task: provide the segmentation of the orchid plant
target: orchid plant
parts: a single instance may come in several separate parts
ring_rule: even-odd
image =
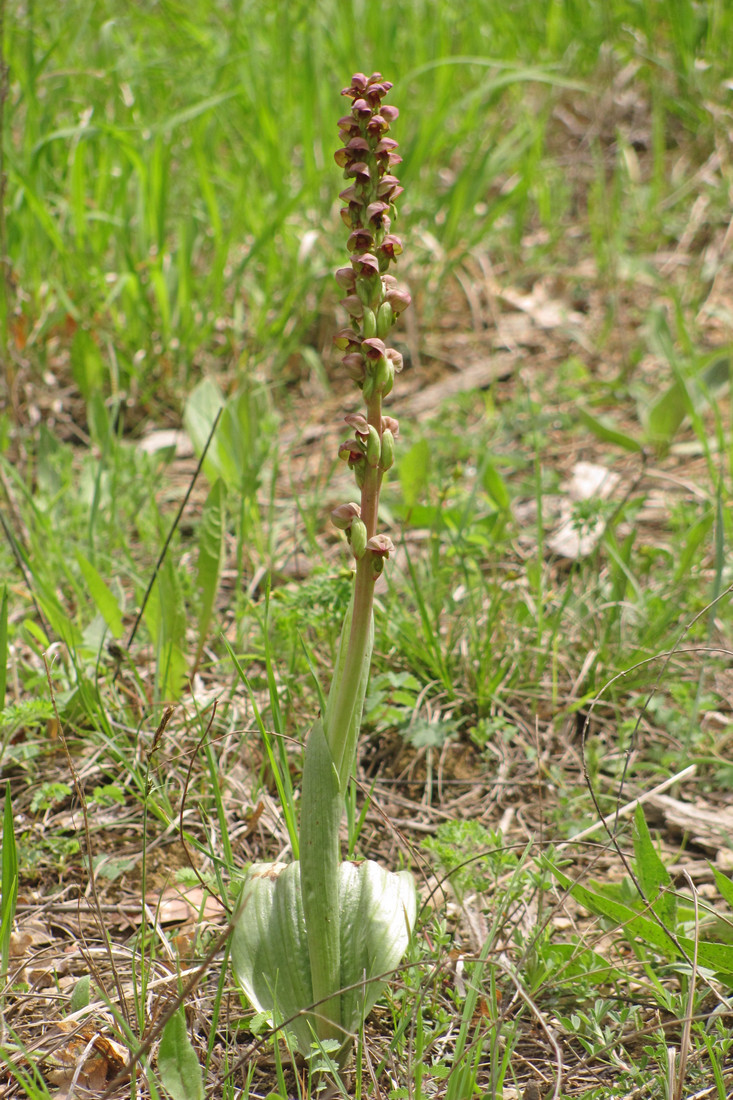
[[[287,1029],[297,1049],[304,1055],[328,1041],[340,1064],[346,1061],[356,1033],[384,988],[385,977],[401,962],[416,920],[416,888],[410,872],[391,873],[372,861],[341,861],[339,835],[348,784],[353,771],[373,644],[374,586],[395,546],[377,527],[382,477],[392,465],[399,428],[396,419],[383,414],[383,405],[402,366],[402,356],[385,342],[396,319],[410,303],[410,296],[388,271],[403,247],[391,230],[396,200],[403,190],[392,170],[401,161],[395,140],[388,136],[398,108],[382,102],[392,86],[378,74],[357,73],[342,94],[351,100],[351,109],[338,123],[343,146],[334,156],[348,183],[340,195],[351,263],[335,273],[350,322],[335,335],[345,370],[363,392],[365,411],[344,418],[353,434],[338,450],[353,471],[361,500],[340,505],[331,515],[335,526],[344,532],[355,560],[352,596],[345,618],[325,710],[310,730],[305,749],[301,799],[299,860],[291,863],[254,863],[248,871],[234,920],[232,959],[236,976],[251,1003]]]

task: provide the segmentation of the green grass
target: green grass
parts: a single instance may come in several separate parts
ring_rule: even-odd
[[[63,5],[38,0],[4,16],[9,88],[4,110],[6,281],[0,305],[4,351],[0,397],[0,777],[4,795],[0,996],[6,1023],[0,1043],[14,1095],[49,1096],[60,1086],[36,1042],[50,1020],[75,1020],[70,981],[92,975],[92,1026],[142,1055],[135,1096],[163,1095],[158,1041],[176,996],[187,1006],[188,1036],[213,1095],[309,1095],[309,1081],[235,991],[215,928],[191,916],[182,931],[151,919],[165,885],[207,886],[230,905],[247,862],[291,855],[304,737],[327,687],[349,586],[346,557],[326,519],[332,506],[351,495],[330,424],[352,406],[329,344],[341,318],[332,271],[344,261],[334,150],[341,88],[355,69],[379,69],[395,84],[403,186],[401,272],[416,301],[397,337],[408,364],[394,392],[402,420],[396,465],[383,493],[383,520],[399,549],[378,596],[374,667],[348,824],[348,850],[423,874],[421,924],[406,965],[371,1018],[340,1091],[350,1096],[516,1098],[535,1080],[543,1097],[729,1096],[733,1070],[728,995],[729,889],[707,866],[727,845],[710,833],[703,849],[659,819],[653,841],[663,865],[661,918],[702,953],[693,964],[642,924],[656,887],[628,875],[650,846],[628,827],[615,850],[604,833],[560,849],[579,832],[693,762],[697,775],[667,793],[724,813],[731,777],[729,554],[731,531],[731,286],[725,235],[730,222],[729,89],[733,10],[720,0],[391,3],[91,2]],[[566,483],[578,460],[602,465],[621,479],[611,494],[572,501]],[[153,428],[185,428],[196,455],[140,446]],[[85,793],[92,851],[88,853],[53,703]],[[418,403],[483,360],[482,388]],[[597,537],[577,558],[563,555],[554,540],[560,526]],[[173,523],[220,405],[219,429],[178,524]],[[128,642],[162,547],[176,527],[132,644]],[[102,909],[76,897],[93,861]],[[563,874],[594,894],[565,893]],[[155,738],[169,702],[177,710]]]

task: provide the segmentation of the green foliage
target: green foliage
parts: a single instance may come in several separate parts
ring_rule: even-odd
[[[174,1100],[204,1100],[203,1072],[199,1060],[188,1036],[184,1009],[180,1007],[170,1018],[163,1029],[158,1055],[158,1068],[163,1085]]]
[[[476,820],[444,822],[439,826],[434,837],[428,837],[423,843],[423,847],[432,852],[438,864],[442,867],[459,897],[470,891],[480,891],[487,887],[491,874],[489,870],[492,854],[497,846],[497,839]]]
[[[198,631],[199,641],[194,666],[197,668],[204,645],[216,598],[224,556],[226,527],[226,494],[225,483],[219,478],[213,484],[205,502],[198,530],[198,555],[196,579],[196,588],[199,594],[200,604],[198,614]]]
[[[15,837],[15,825],[13,815],[10,787],[9,781],[6,785],[3,806],[3,822],[2,845],[0,852],[0,983],[5,984],[7,978],[9,962],[10,942],[18,894],[18,861]]]
[[[407,399],[397,464],[382,500],[385,522],[409,517],[419,534],[400,549],[376,619],[375,672],[366,705],[373,752],[384,729],[400,733],[403,762],[428,747],[442,768],[469,747],[479,781],[499,775],[519,813],[542,784],[544,829],[564,835],[597,817],[575,768],[575,731],[594,707],[586,760],[604,810],[612,808],[620,775],[645,788],[687,757],[699,765],[699,791],[732,783],[725,670],[714,646],[727,646],[725,601],[699,615],[729,584],[730,498],[729,343],[721,291],[730,203],[726,148],[733,9],[715,0],[428,4],[241,3],[77,4],[71,23],[64,5],[36,0],[5,20],[11,85],[5,107],[8,286],[7,376],[0,413],[1,515],[10,526],[0,543],[0,758],[12,781],[16,815],[4,799],[0,938],[5,973],[16,867],[25,879],[79,879],[79,841],[53,824],[70,792],[41,661],[50,650],[58,710],[73,752],[95,762],[86,795],[96,821],[145,802],[160,829],[174,829],[184,769],[192,759],[185,838],[224,898],[243,822],[232,829],[228,762],[250,734],[241,699],[244,677],[267,741],[259,782],[279,787],[296,840],[301,733],[315,707],[314,677],[326,688],[351,583],[324,537],[324,503],[338,488],[328,461],[285,509],[278,429],[310,465],[319,443],[301,432],[322,417],[302,400],[338,386],[325,345],[335,309],[332,188],[326,185],[338,95],[322,73],[379,66],[404,94],[401,177],[409,188],[413,294],[421,303],[419,353],[430,385],[457,323],[467,330],[446,355],[457,378],[477,348],[503,341],[495,287],[549,285],[592,322],[564,325],[560,355],[555,333],[512,349],[523,370],[482,390],[443,399],[434,419],[411,424]],[[400,1096],[524,1093],[515,1047],[536,1020],[518,991],[532,997],[546,1020],[612,1080],[587,1095],[663,1095],[674,1021],[685,1018],[689,964],[659,921],[690,957],[696,925],[639,816],[632,841],[635,883],[579,882],[575,899],[601,920],[571,935],[545,916],[554,899],[541,872],[521,871],[498,837],[470,821],[430,838],[424,854],[468,896],[480,892],[481,922],[505,921],[489,966],[464,966],[475,1013],[447,965],[465,933],[439,914],[386,1003],[394,1033],[378,1075]],[[629,499],[575,503],[571,522],[587,531],[600,519],[604,535],[588,558],[558,559],[546,547],[566,459],[591,445],[598,460],[624,475]],[[198,456],[218,410],[224,410],[205,467],[206,505],[188,504],[130,653],[124,644],[172,520],[180,481],[171,447],[150,455],[138,444],[149,423],[175,424],[182,409]],[[731,1029],[701,1006],[688,1089],[730,1095]],[[701,899],[701,967],[730,982],[731,881],[715,866],[716,914]],[[184,701],[160,749],[173,764],[147,776],[142,761],[163,700]],[[2,1051],[16,1089],[47,1097],[41,1074],[7,1034]],[[383,844],[367,799],[359,811],[355,785],[349,844]],[[98,887],[135,872],[126,857],[106,857],[93,834]],[[257,592],[247,586],[261,564],[274,576],[265,636]],[[283,554],[303,556],[311,573],[296,583],[276,570]],[[217,724],[203,742],[212,704],[200,705],[199,686],[217,691]],[[223,624],[241,670],[235,670],[219,635],[222,579],[227,587]],[[467,325],[458,285],[480,297]],[[676,643],[710,649],[654,661]],[[223,1030],[211,1018],[209,1074]],[[279,1095],[293,1092],[276,1052]],[[266,828],[246,844],[281,844]],[[419,784],[410,767],[397,783]],[[216,1084],[227,1100],[240,1086]]]
[[[35,792],[31,800],[30,807],[34,813],[47,810],[67,800],[72,794],[72,789],[67,783],[51,782],[46,782],[41,784],[39,789]]]
[[[587,909],[609,921],[640,957],[651,960],[657,955],[684,971],[686,963],[696,955],[699,964],[724,981],[730,982],[733,972],[733,945],[716,940],[709,918],[703,920],[698,929],[694,910],[690,904],[680,905],[670,876],[655,848],[642,811],[638,806],[634,824],[634,854],[633,867],[637,882],[625,881],[622,885],[611,883],[593,883],[592,888],[571,880],[558,866],[548,860],[548,866],[562,887]],[[726,902],[731,894],[730,883],[723,878],[722,895]]]

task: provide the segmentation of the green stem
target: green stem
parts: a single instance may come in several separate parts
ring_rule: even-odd
[[[317,721],[309,736],[305,752],[302,786],[300,848],[301,888],[310,962],[314,1001],[323,1001],[315,1015],[314,1026],[318,1039],[335,1038],[343,1040],[340,999],[335,995],[342,984],[341,973],[339,874],[340,856],[339,831],[343,813],[345,792],[353,767],[371,659],[373,639],[373,602],[375,578],[372,555],[368,550],[357,564],[352,600],[342,642],[346,649],[342,661],[340,652],[330,690],[323,722]],[[362,514],[369,538],[376,533],[381,475],[379,468],[368,467],[362,489]],[[381,434],[381,395],[377,395],[368,405],[369,420]]]
[[[331,749],[343,794],[352,770],[361,719],[361,712],[371,660],[373,625],[373,603],[375,579],[371,554],[367,551],[357,564],[354,586],[351,623],[345,661],[339,678],[337,671],[331,686],[326,712],[325,725],[326,738]],[[367,528],[367,540],[376,533],[382,472],[378,467],[367,467],[362,491],[361,517]],[[374,425],[381,437],[381,394],[376,394],[370,402],[367,410],[369,423]]]

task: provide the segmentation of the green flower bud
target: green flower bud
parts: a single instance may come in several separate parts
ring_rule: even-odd
[[[377,320],[373,310],[369,308],[364,308],[362,319],[362,332],[364,338],[374,338],[377,334]]]
[[[380,442],[379,433],[373,425],[369,425],[369,435],[367,439],[366,452],[367,463],[375,469],[379,464],[380,458]]]
[[[395,441],[394,436],[391,430],[385,429],[382,435],[381,452],[379,464],[384,471],[390,469],[394,462],[395,452]]]
[[[375,389],[375,378],[373,372],[368,372],[363,383],[362,390],[365,401],[369,402],[373,396]]]
[[[358,561],[365,553],[367,544],[367,529],[365,523],[360,519],[354,519],[351,524],[349,535],[350,544],[355,557]]]
[[[380,392],[385,396],[391,392],[394,380],[394,366],[391,361],[384,355],[377,364],[374,376],[375,382],[374,381],[375,389]]]
[[[342,504],[336,507],[331,513],[331,519],[335,527],[341,530],[348,531],[355,520],[360,518],[360,505],[357,503],[353,503]]]
[[[377,316],[377,336],[383,339],[387,336],[394,320],[394,316],[392,307],[389,302],[385,301],[380,307]]]

